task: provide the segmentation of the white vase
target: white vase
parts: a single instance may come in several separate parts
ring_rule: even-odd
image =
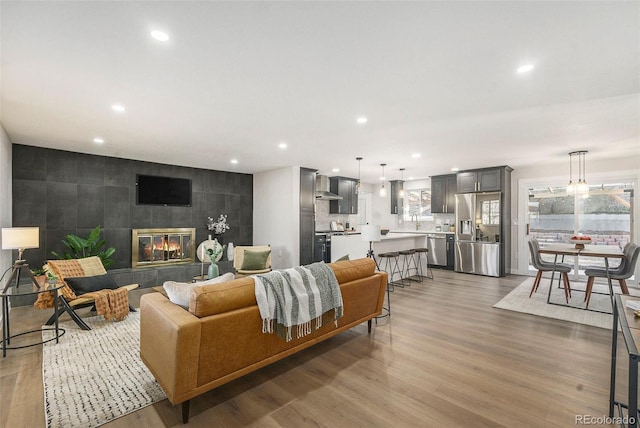
[[[228,245],[227,250],[227,257],[229,261],[233,261],[234,257],[234,246],[232,242],[231,241]]]

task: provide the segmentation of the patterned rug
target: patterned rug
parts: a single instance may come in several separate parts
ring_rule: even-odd
[[[572,307],[563,306],[547,303],[549,288],[549,278],[543,278],[536,293],[529,297],[534,278],[529,278],[524,281],[493,307],[557,319],[609,329],[612,328],[613,319],[611,313],[602,313],[585,310],[584,293],[586,282],[571,281],[572,296],[569,302]],[[594,309],[605,312],[611,312],[611,301],[608,291],[608,287],[604,284],[595,284],[589,304],[589,309]],[[566,304],[563,289],[557,287],[557,282],[553,284],[550,301],[562,305]],[[640,294],[639,290],[630,288],[629,292],[632,296]],[[614,286],[614,293],[621,293],[619,286]]]
[[[93,330],[84,332],[72,320],[59,324],[67,331],[58,344],[53,341],[43,345],[43,374],[46,428],[96,427],[157,402],[167,397],[139,357],[139,312],[134,312],[120,322],[106,321],[101,317],[82,318]],[[47,339],[54,334],[50,331],[43,331],[43,338]]]

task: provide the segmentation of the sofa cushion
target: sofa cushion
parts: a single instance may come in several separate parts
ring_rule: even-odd
[[[339,283],[341,284],[372,275],[376,268],[375,262],[369,258],[363,258],[359,259],[329,263],[328,266],[332,268]]]
[[[204,281],[188,283],[184,282],[166,281],[164,282],[163,287],[170,301],[173,303],[183,307],[183,308],[188,309],[190,304],[190,299],[192,291],[195,288],[207,285],[218,284],[231,281],[234,279],[235,275],[232,273],[226,273],[215,278]]]
[[[91,292],[98,291],[104,289],[117,289],[118,287],[113,277],[107,273],[107,274],[91,276],[75,277],[68,277],[64,280],[73,290],[77,297],[78,296]]]
[[[251,250],[245,250],[244,257],[242,265],[240,269],[243,270],[264,270],[266,267],[267,260],[272,250],[261,251]]]
[[[189,305],[189,312],[200,318],[207,316],[223,313],[237,309],[246,307],[256,305],[255,292],[255,287],[253,277],[247,276],[223,284],[215,285],[206,285],[194,288],[194,296]]]

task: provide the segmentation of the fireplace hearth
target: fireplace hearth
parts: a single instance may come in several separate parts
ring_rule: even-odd
[[[168,265],[188,263],[194,263],[195,259],[195,228],[169,228],[165,229],[132,229],[132,268],[153,267]]]

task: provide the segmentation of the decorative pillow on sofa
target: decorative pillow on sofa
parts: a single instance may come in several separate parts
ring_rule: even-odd
[[[78,296],[91,292],[106,289],[117,289],[118,286],[112,276],[107,273],[107,274],[91,276],[75,277],[66,277],[65,281],[73,290],[77,297]]]
[[[262,270],[266,269],[266,263],[269,256],[271,252],[271,250],[258,251],[254,250],[244,250],[244,256],[242,265],[240,269],[243,270]]]
[[[349,257],[348,253],[347,255],[345,255],[336,260],[336,262],[342,261],[346,261],[350,260]]]
[[[233,280],[236,276],[232,273],[226,273],[215,278],[204,281],[189,283],[170,281],[164,282],[163,287],[166,292],[168,297],[171,302],[180,306],[188,310],[191,292],[194,287],[227,282]]]

